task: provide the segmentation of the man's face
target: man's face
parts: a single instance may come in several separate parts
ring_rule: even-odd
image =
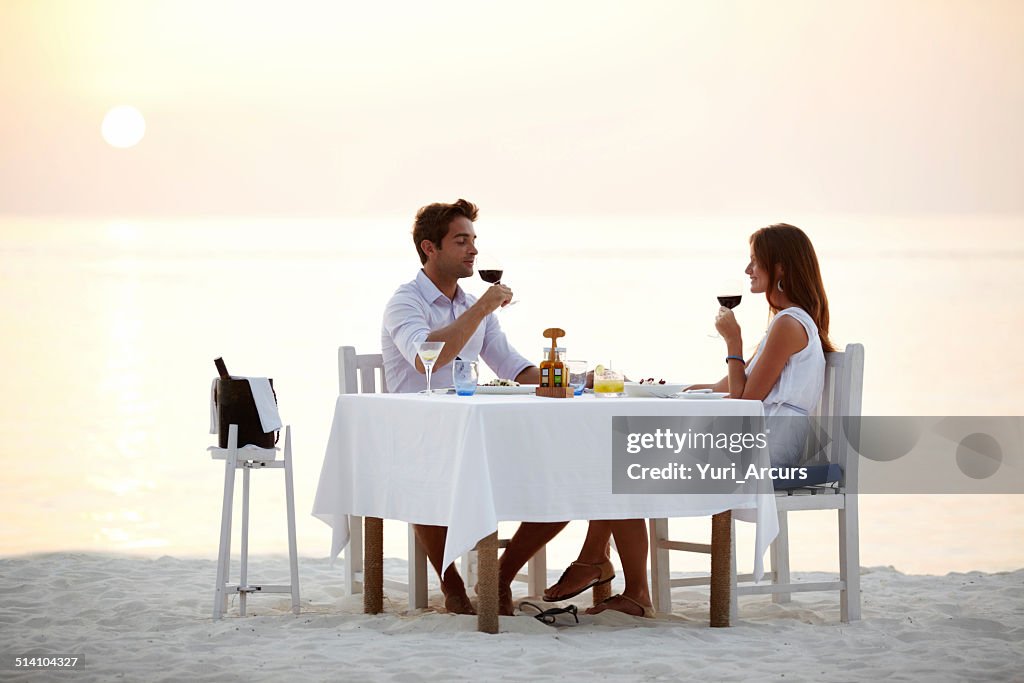
[[[428,252],[428,260],[432,261],[437,269],[446,275],[458,278],[471,277],[474,272],[475,258],[478,252],[475,246],[476,236],[472,222],[467,217],[459,216],[450,223],[447,235],[443,238],[440,249],[431,249],[432,253]]]

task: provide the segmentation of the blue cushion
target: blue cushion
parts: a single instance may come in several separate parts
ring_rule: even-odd
[[[830,483],[839,482],[842,476],[842,471],[839,465],[834,464],[805,466],[807,473],[807,479],[773,479],[774,490],[784,490],[825,484]]]

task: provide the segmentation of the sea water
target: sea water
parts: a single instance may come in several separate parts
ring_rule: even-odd
[[[222,355],[233,374],[274,377],[283,420],[293,428],[299,553],[323,557],[330,549],[330,529],[309,515],[338,390],[337,346],[353,345],[361,352],[379,351],[382,307],[398,285],[413,279],[419,267],[406,215],[360,219],[288,220],[0,219],[0,301],[4,314],[0,468],[0,554],[75,549],[215,557],[218,536],[223,469],[209,458],[209,390],[214,358]],[[831,306],[831,336],[840,348],[853,341],[866,345],[864,414],[1019,415],[1024,366],[1012,352],[1023,331],[1024,217],[949,217],[787,216],[807,231],[817,247]],[[750,231],[778,217],[490,217],[483,213],[477,224],[479,251],[499,257],[519,304],[496,313],[511,342],[526,353],[544,343],[541,332],[552,325],[566,329],[565,344],[577,358],[608,359],[632,377],[661,377],[684,383],[713,382],[726,374],[724,344],[711,335],[723,277],[744,277]],[[905,571],[1000,570],[1024,566],[1024,496],[861,496],[861,563],[892,565]],[[253,477],[252,552],[286,552],[283,482],[272,473]],[[791,516],[794,569],[835,569],[834,512]],[[748,353],[756,347],[769,317],[763,298],[747,293],[736,311]],[[552,566],[563,566],[574,557],[586,527],[575,523],[548,550]],[[682,537],[701,542],[709,533],[708,519],[673,520]],[[387,526],[387,555],[405,557],[405,530],[397,523]],[[543,235],[566,245],[549,256],[532,248]],[[488,285],[474,276],[463,287],[477,295]],[[752,529],[739,524],[741,549]],[[481,383],[494,376],[481,363]],[[740,551],[740,569],[752,559]]]

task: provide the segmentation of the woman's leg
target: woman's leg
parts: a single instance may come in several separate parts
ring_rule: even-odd
[[[549,601],[556,601],[577,592],[594,581],[600,579],[602,572],[601,565],[609,562],[609,541],[611,537],[613,522],[606,520],[591,520],[589,524],[586,538],[576,562],[566,569],[559,581],[545,591],[544,598]]]
[[[650,608],[651,604],[647,576],[648,539],[645,519],[629,519],[608,522],[611,532],[614,536],[625,579],[625,587],[621,596],[616,596],[586,611],[592,615],[608,609],[620,611],[642,617],[645,611],[642,606]]]

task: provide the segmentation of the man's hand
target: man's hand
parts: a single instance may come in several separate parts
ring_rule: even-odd
[[[478,302],[488,314],[508,304],[513,299],[513,293],[511,289],[505,285],[501,284],[493,284],[478,300]]]

